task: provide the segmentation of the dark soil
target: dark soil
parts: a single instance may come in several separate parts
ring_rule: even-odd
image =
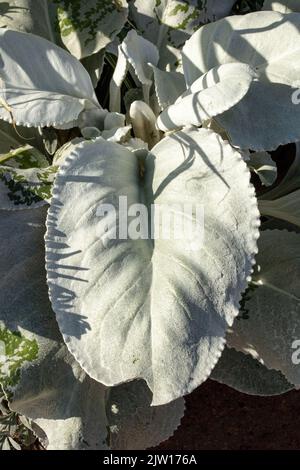
[[[209,380],[186,398],[186,412],[181,425],[172,438],[157,448],[161,450],[287,450],[300,449],[300,429],[299,425],[300,407],[300,393],[295,390],[283,395],[272,397],[256,397],[242,394],[224,385]]]

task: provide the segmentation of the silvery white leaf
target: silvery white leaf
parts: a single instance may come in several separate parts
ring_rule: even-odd
[[[236,105],[246,95],[255,76],[255,73],[248,65],[239,63],[232,63],[219,66],[211,70],[206,74],[191,85],[190,90],[178,99],[176,103],[164,110],[158,119],[157,124],[162,131],[167,131],[190,125],[199,126],[204,122]]]
[[[148,144],[141,139],[137,138],[131,138],[126,142],[122,145],[124,146],[130,150],[134,152],[138,152],[141,150],[149,150]]]
[[[118,127],[108,130],[106,130],[102,131],[101,136],[102,138],[111,142],[120,143],[125,143],[130,138],[132,126],[125,126],[123,127]]]
[[[233,145],[239,146],[241,148],[249,148],[255,151],[271,151],[277,149],[278,146],[292,142],[298,141],[300,137],[299,127],[300,119],[300,106],[293,104],[292,99],[293,94],[298,92],[298,87],[274,83],[263,83],[254,81],[245,97],[234,107],[215,118],[219,125],[226,130]]]
[[[131,105],[129,113],[129,117],[134,133],[135,137],[140,139],[147,143],[150,149],[159,142],[160,138],[160,133],[156,126],[156,117],[151,108],[147,104],[142,101],[134,101]]]
[[[267,152],[255,152],[250,154],[250,158],[247,162],[250,169],[258,175],[261,181],[264,186],[270,186],[276,181],[277,177],[277,168],[276,163],[272,160],[271,155]]]
[[[263,10],[271,10],[276,11],[281,13],[285,13],[300,12],[300,5],[299,0],[265,0],[263,6]]]
[[[82,138],[75,138],[63,145],[55,154],[53,158],[53,165],[61,165],[67,157],[75,147],[77,145],[81,143],[86,139]]]
[[[123,114],[117,113],[113,113],[113,112],[107,114],[104,121],[104,130],[110,130],[114,129],[118,127],[124,127],[125,125],[125,117]]]
[[[300,341],[300,300],[299,295],[300,265],[299,261],[300,235],[292,232],[276,230],[267,230],[262,232],[259,244],[259,252],[257,258],[258,271],[253,278],[252,284],[253,288],[250,297],[245,303],[244,308],[247,312],[247,316],[241,316],[237,319],[228,335],[228,345],[239,351],[249,354],[260,361],[268,368],[281,371],[288,381],[296,386],[300,386],[300,370],[298,362],[294,362],[293,355],[295,346],[294,341]]]
[[[134,153],[121,146],[102,140],[91,143],[84,143],[72,152],[56,179],[54,194],[48,216],[46,241],[48,282],[52,304],[62,333],[70,350],[90,376],[108,386],[144,377],[153,393],[153,405],[164,404],[190,392],[209,376],[223,349],[225,332],[238,313],[240,294],[245,288],[252,269],[259,223],[257,207],[253,189],[249,184],[249,172],[239,153],[212,131],[195,129],[170,135],[154,147],[142,163]],[[204,242],[202,246],[202,230],[195,232],[196,238],[187,237],[164,239],[160,233],[153,244],[152,239],[138,239],[109,237],[98,210],[105,204],[122,211],[115,228],[125,227],[121,221],[126,212],[122,206],[121,196],[127,197],[128,208],[137,203],[164,205],[170,216],[174,204],[203,204],[205,209],[204,228]],[[107,222],[112,231],[115,225]],[[129,217],[134,224],[137,219]]]
[[[184,75],[178,72],[167,72],[160,69],[154,66],[152,66],[154,73],[154,79],[155,89],[159,105],[161,110],[162,110],[174,103],[178,98],[186,89]]]
[[[133,68],[139,81],[144,85],[150,85],[152,82],[152,71],[150,65],[156,66],[158,62],[159,58],[159,52],[156,46],[149,41],[145,39],[134,30],[130,30],[121,45],[122,50],[125,56],[129,63]]]
[[[296,104],[293,98],[297,98],[299,94],[299,83],[300,63],[298,59],[300,48],[299,28],[300,24],[300,15],[296,13],[285,15],[276,12],[264,11],[241,16],[233,16],[202,27],[192,36],[183,49],[183,63],[186,80],[189,86],[203,74],[212,68],[219,65],[239,61],[246,63],[257,71],[259,78],[259,82],[254,81],[245,97],[233,108],[216,118],[220,126],[226,130],[233,144],[241,148],[250,148],[254,150],[275,150],[279,145],[300,140],[300,106]]]
[[[270,216],[275,218],[280,219],[300,227],[300,189],[295,191],[280,198],[273,200],[259,200],[259,208],[262,215],[266,216]]]
[[[117,387],[110,388],[107,394],[106,412],[109,425],[109,439],[110,447],[116,450],[122,450],[126,449],[137,450],[156,446],[173,435],[175,431],[179,426],[185,410],[184,399],[178,399],[166,405],[155,407],[151,406],[152,394],[144,381],[138,380],[131,383],[121,385]]]
[[[130,3],[130,14],[134,22],[141,34],[159,48],[160,54],[159,68],[163,70],[178,70],[180,67],[180,49],[191,34],[198,29],[201,24],[216,20],[230,13],[234,0],[210,0],[203,2],[199,2],[196,0],[183,1],[179,0],[162,0],[158,2],[155,0],[137,0]]]
[[[71,2],[68,0],[52,0],[57,7],[57,14],[61,38],[64,44],[76,58],[81,59],[92,55],[98,52],[107,46],[117,35],[123,27],[127,19],[128,13],[128,6],[126,0],[85,0],[84,2],[76,0]]]
[[[119,78],[120,80],[124,75],[125,69],[123,63],[125,57],[127,64],[131,66],[136,76],[143,87],[144,95],[144,100],[149,104],[149,94],[152,83],[153,69],[152,71],[151,65],[157,66],[159,59],[159,52],[156,46],[141,36],[134,30],[130,30],[120,46],[121,52],[121,64],[118,68],[120,67]],[[116,84],[121,81],[113,78],[113,82],[115,80]]]
[[[47,127],[69,123],[77,118],[84,109],[94,108],[98,110],[100,106],[97,101],[89,75],[82,65],[67,52],[44,39],[30,34],[0,29],[0,51],[1,55],[0,72],[1,76],[0,85],[0,96],[1,100],[0,113],[0,119],[12,122],[12,117],[18,125],[24,125],[30,127]]]
[[[0,3],[0,27],[15,30],[22,32],[31,33],[45,38],[55,43],[54,23],[50,15],[50,11],[52,7],[50,2],[46,0],[10,0]]]
[[[118,56],[117,63],[114,69],[114,71],[110,85],[110,101],[109,110],[112,112],[120,112],[121,108],[121,87],[124,80],[126,76],[128,69],[128,62],[126,57],[122,49],[121,44],[118,47]]]
[[[279,371],[268,369],[255,359],[250,356],[229,348],[226,346],[218,363],[214,369],[210,378],[219,382],[227,385],[237,390],[242,393],[259,396],[266,396],[279,395],[288,392],[294,388]]]

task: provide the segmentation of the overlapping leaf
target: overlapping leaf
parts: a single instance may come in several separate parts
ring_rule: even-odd
[[[208,121],[213,117],[229,109],[239,102],[247,93],[255,77],[255,73],[250,67],[245,64],[239,63],[232,63],[219,66],[214,68],[194,82],[191,86],[175,103],[163,111],[158,120],[158,126],[162,131],[167,131],[190,125],[199,126]]]
[[[180,49],[188,38],[201,24],[216,20],[229,14],[234,2],[233,0],[206,0],[202,1],[190,0],[186,1],[178,0],[151,0],[147,1],[139,0],[135,0],[135,2],[131,2],[130,14],[133,21],[143,36],[157,46],[160,51],[160,58],[159,67],[163,70],[175,70],[180,68],[181,57],[180,56]]]
[[[259,77],[259,81],[254,81],[245,97],[233,108],[216,118],[220,126],[227,131],[233,144],[242,148],[250,148],[254,150],[275,150],[279,145],[300,140],[300,106],[296,104],[292,97],[297,93],[300,68],[300,63],[298,59],[300,48],[300,38],[299,34],[300,20],[300,15],[296,13],[285,15],[275,12],[266,11],[248,14],[244,16],[233,16],[212,24],[204,26],[198,30],[186,44],[183,50],[183,61],[185,76],[189,86],[203,74],[218,65],[240,61],[246,63],[256,70]]]
[[[259,396],[266,396],[279,395],[288,392],[294,388],[279,371],[268,369],[258,361],[247,354],[225,347],[223,353],[210,378],[219,382],[227,385],[243,393]]]
[[[96,98],[91,80],[85,68],[73,57],[68,53],[45,39],[32,35],[9,30],[0,29],[0,49],[1,57],[0,72],[1,76],[0,85],[0,118],[10,122],[14,121],[17,125],[49,127],[63,124],[67,125],[78,118],[81,112],[86,109],[100,108]]]

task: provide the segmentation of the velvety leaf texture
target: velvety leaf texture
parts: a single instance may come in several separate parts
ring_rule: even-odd
[[[251,273],[258,234],[258,213],[253,191],[249,184],[249,172],[239,153],[211,131],[193,129],[164,138],[144,160],[145,175],[141,179],[137,155],[120,146],[100,139],[93,143],[85,143],[75,149],[66,160],[57,177],[47,223],[48,227],[46,239],[48,282],[53,308],[68,348],[91,377],[107,385],[112,385],[143,377],[153,393],[153,405],[164,404],[190,392],[207,378],[223,350],[225,332],[237,314],[240,295],[246,286],[246,279]],[[201,244],[201,233],[197,231],[196,238],[166,239],[160,234],[155,239],[107,238],[106,221],[97,216],[99,204],[110,203],[118,210],[121,204],[120,196],[127,196],[128,205],[144,202],[148,208],[155,200],[155,207],[165,205],[168,215],[172,214],[174,205],[182,203],[197,204],[200,200],[205,210],[204,227],[205,243]],[[118,230],[120,225],[123,214],[117,220]],[[71,208],[76,207],[76,216]]]

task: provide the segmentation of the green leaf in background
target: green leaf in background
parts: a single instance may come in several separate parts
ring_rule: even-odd
[[[128,12],[127,0],[85,0],[84,2],[80,0],[52,0],[57,7],[57,15],[60,33],[62,41],[74,56],[80,59],[90,56],[98,52],[107,46],[116,36],[121,30],[127,20]]]

